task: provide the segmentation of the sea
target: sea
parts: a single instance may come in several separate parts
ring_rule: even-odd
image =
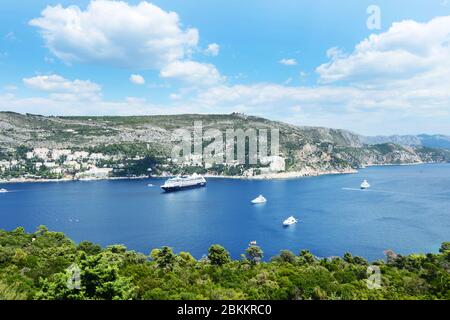
[[[76,242],[87,240],[102,245],[123,244],[129,249],[148,254],[155,248],[170,246],[176,252],[187,251],[198,259],[205,255],[212,244],[222,244],[237,260],[253,240],[262,248],[266,261],[286,248],[297,254],[305,248],[318,257],[342,256],[346,251],[372,261],[383,258],[385,249],[401,254],[437,252],[442,242],[450,240],[450,164],[423,164],[423,165],[371,167],[359,170],[357,174],[328,175],[304,178],[276,180],[255,180],[208,178],[207,187],[166,194],[160,188],[164,179],[86,181],[0,184],[0,188],[6,188],[9,192],[0,194],[0,229],[11,230],[22,225],[30,233],[40,225],[46,225],[50,230],[63,232]],[[281,224],[290,215],[299,220],[296,225],[285,227]],[[266,204],[253,205],[250,201],[262,194],[267,200]],[[372,186],[367,190],[360,190],[360,184],[365,178]]]

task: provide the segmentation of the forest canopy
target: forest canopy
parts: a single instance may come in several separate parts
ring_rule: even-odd
[[[387,251],[386,259],[373,262],[369,265],[379,268],[381,282],[379,288],[371,288],[367,281],[370,276],[368,272],[369,262],[348,252],[343,257],[319,258],[306,249],[296,254],[285,249],[265,263],[262,259],[264,254],[262,248],[252,245],[244,251],[240,260],[232,260],[228,251],[220,245],[212,245],[204,258],[197,260],[188,252],[175,253],[168,247],[154,249],[147,255],[129,250],[124,245],[114,245],[104,248],[89,242],[75,243],[62,233],[50,231],[42,225],[34,233],[27,233],[22,227],[11,231],[0,231],[0,299],[28,299],[61,300],[100,299],[113,300],[144,299],[196,300],[201,299],[250,299],[254,300],[265,299],[413,299],[450,299],[450,242],[443,243],[438,253],[418,254],[403,256]]]

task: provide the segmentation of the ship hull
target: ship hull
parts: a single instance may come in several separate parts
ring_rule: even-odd
[[[161,188],[167,193],[180,191],[192,189],[204,187],[206,186],[206,183],[202,183],[198,184],[185,186],[176,186],[166,187],[162,186]]]

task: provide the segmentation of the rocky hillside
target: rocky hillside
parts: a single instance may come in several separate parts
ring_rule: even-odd
[[[170,156],[172,148],[170,140],[172,130],[179,128],[192,129],[194,121],[202,121],[203,129],[215,128],[225,132],[226,129],[280,129],[280,150],[286,167],[278,171],[299,172],[303,175],[311,175],[329,172],[344,172],[370,165],[450,161],[450,151],[428,148],[419,145],[403,146],[394,143],[366,144],[368,139],[348,131],[314,127],[301,127],[240,114],[222,115],[185,115],[118,117],[49,117],[0,112],[0,161],[12,163],[12,159],[19,160],[28,154],[28,164],[21,164],[21,173],[26,175],[29,166],[39,164],[45,167],[50,160],[41,159],[38,152],[32,153],[34,149],[45,148],[54,153],[61,154],[60,150],[66,150],[65,159],[70,156],[70,161],[63,162],[59,157],[53,160],[57,163],[61,162],[61,166],[73,165],[72,173],[78,170],[86,170],[99,163],[104,167],[111,166],[120,167],[123,173],[131,158],[141,160],[151,157],[157,163],[163,165],[166,172],[188,171],[189,164],[184,164],[184,169],[176,168],[165,160]],[[250,168],[245,166],[237,171],[217,166],[212,168],[201,168],[203,173],[230,175],[240,175]],[[85,152],[86,166],[72,152]],[[257,165],[250,175],[260,175]],[[62,169],[56,172],[67,172]]]

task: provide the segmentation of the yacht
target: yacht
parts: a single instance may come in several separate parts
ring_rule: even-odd
[[[288,218],[283,222],[284,227],[285,226],[288,226],[296,224],[299,221],[292,216]]]
[[[364,190],[365,189],[371,188],[370,187],[370,185],[367,180],[365,180],[361,183],[360,188]]]
[[[206,186],[206,181],[204,177],[196,174],[194,174],[190,176],[178,176],[174,178],[169,179],[160,187],[166,192],[170,192],[177,191],[194,188],[202,187]]]
[[[267,202],[266,198],[262,195],[259,195],[258,197],[251,201],[254,204],[261,204]]]
[[[9,191],[7,189],[1,188],[0,189],[0,193],[6,193]]]

